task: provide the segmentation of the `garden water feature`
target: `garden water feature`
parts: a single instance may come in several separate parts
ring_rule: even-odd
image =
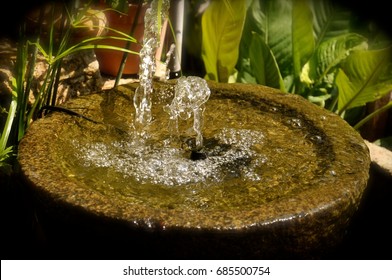
[[[176,82],[170,81],[166,83],[155,83],[152,112],[153,119],[146,129],[145,137],[137,137],[132,126],[134,120],[133,95],[139,84],[135,83],[72,100],[65,106],[97,122],[61,113],[54,113],[33,123],[21,143],[18,156],[23,175],[36,195],[41,221],[52,236],[61,241],[62,249],[74,248],[81,243],[92,252],[124,246],[135,257],[285,257],[319,256],[320,252],[333,248],[343,239],[345,230],[357,208],[367,183],[370,160],[367,148],[360,136],[338,116],[310,103],[299,96],[284,94],[272,89],[253,85],[208,83],[211,94],[204,111],[203,150],[194,152],[195,136],[192,119],[178,121],[178,136],[172,137],[172,123],[166,107],[174,98]]]
[[[152,82],[150,68],[141,66],[140,83],[133,83],[68,101],[66,107],[88,118],[80,118],[62,113],[54,113],[33,123],[20,145],[18,157],[23,175],[35,194],[43,226],[53,242],[63,250],[80,251],[80,244],[90,252],[116,251],[120,246],[128,253],[127,257],[291,258],[322,257],[341,242],[350,220],[357,208],[367,183],[370,160],[367,148],[360,135],[338,116],[311,103],[301,97],[258,85],[208,83],[199,77],[186,77],[165,82]]]

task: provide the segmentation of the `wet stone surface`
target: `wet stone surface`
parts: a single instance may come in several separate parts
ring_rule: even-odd
[[[203,131],[204,145],[202,149],[195,149],[195,132],[186,128],[192,127],[192,120],[184,120],[178,123],[179,135],[171,135],[168,114],[163,110],[173,97],[174,85],[156,84],[152,113],[153,120],[142,136],[135,134],[132,125],[134,117],[132,95],[138,84],[129,84],[113,90],[73,100],[67,106],[99,122],[98,124],[58,112],[33,124],[20,146],[19,158],[24,175],[48,209],[59,203],[66,209],[59,216],[70,210],[82,209],[92,216],[105,217],[105,223],[122,222],[134,225],[127,229],[131,235],[141,231],[164,232],[166,246],[179,246],[178,241],[191,246],[193,238],[202,240],[199,250],[211,246],[219,250],[233,250],[225,247],[240,243],[244,255],[266,256],[312,252],[332,247],[339,242],[350,218],[357,208],[367,182],[370,162],[368,149],[358,134],[339,117],[310,103],[298,96],[282,94],[272,89],[259,86],[209,83],[212,95],[206,105]],[[177,240],[168,238],[173,235],[182,237]]]

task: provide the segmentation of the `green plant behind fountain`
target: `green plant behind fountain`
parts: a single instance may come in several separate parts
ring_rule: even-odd
[[[392,91],[392,41],[378,30],[369,32],[365,24],[353,24],[355,17],[347,10],[328,1],[283,0],[265,1],[254,0],[252,1],[213,1],[203,14],[201,25],[203,41],[202,46],[202,57],[205,66],[207,79],[223,82],[233,81],[266,85],[290,93],[299,94],[314,103],[335,112],[351,123],[357,129],[376,114],[392,107],[391,101],[374,114],[365,117],[352,115],[359,108],[382,97]]]

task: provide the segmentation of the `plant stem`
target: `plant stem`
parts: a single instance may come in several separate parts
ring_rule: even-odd
[[[368,115],[356,124],[353,128],[357,130],[364,124],[371,119],[377,115],[380,114],[385,111],[391,108],[392,108],[392,101],[390,101],[390,102]]]
[[[15,124],[17,128],[13,137],[12,143],[15,144],[24,136],[26,122],[26,118],[28,98],[28,93],[24,84],[25,80],[25,75],[27,63],[27,56],[28,48],[25,43],[26,41],[22,34],[24,34],[22,30],[25,26],[21,26],[19,43],[15,68],[16,70],[15,72],[16,76],[15,81],[17,104],[17,115],[16,119]],[[29,83],[26,85],[30,87]]]
[[[5,125],[1,135],[0,142],[0,155],[7,147],[7,145],[10,133],[11,133],[12,126],[16,112],[17,102],[13,95],[12,100],[8,112],[8,113]]]
[[[125,65],[128,55],[128,53],[124,51],[123,55],[119,68],[114,85],[114,87],[118,86],[119,82],[122,77],[122,75]],[[135,19],[133,21],[130,32],[130,37],[133,37],[138,21],[142,7],[143,3],[143,0],[139,0],[138,7],[135,15]],[[127,40],[125,47],[126,49],[130,49],[131,41]]]
[[[81,118],[97,124],[99,123],[99,122],[92,119],[74,111],[63,107],[47,105],[41,108],[41,111],[50,111],[61,112],[66,113],[72,116],[80,117]]]

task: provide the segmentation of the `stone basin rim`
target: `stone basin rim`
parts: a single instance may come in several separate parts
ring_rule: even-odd
[[[279,201],[265,204],[256,209],[251,210],[211,211],[205,210],[194,213],[184,213],[175,209],[156,209],[148,206],[130,205],[123,201],[116,201],[95,191],[81,187],[62,173],[60,168],[54,165],[49,156],[43,155],[38,161],[33,158],[33,154],[45,151],[46,141],[51,141],[53,133],[61,133],[61,123],[66,118],[74,118],[57,113],[49,117],[39,120],[32,124],[26,135],[21,141],[18,156],[23,176],[38,192],[40,197],[50,203],[54,201],[59,202],[70,208],[75,206],[94,215],[111,218],[129,223],[136,227],[168,229],[184,228],[192,230],[205,229],[222,231],[226,230],[249,229],[277,225],[283,223],[303,223],[309,219],[327,217],[333,219],[333,212],[351,212],[356,207],[366,185],[368,169],[370,162],[366,145],[352,128],[337,116],[330,112],[308,102],[300,96],[281,93],[277,90],[261,86],[230,84],[218,85],[226,91],[239,90],[252,93],[277,100],[286,106],[290,104],[301,103],[311,111],[305,113],[310,119],[318,117],[322,114],[337,121],[350,136],[357,139],[360,147],[363,147],[363,154],[364,170],[361,176],[350,182],[345,182],[344,186],[338,184],[327,188],[325,186],[308,189],[298,194],[294,197],[285,197]],[[48,126],[47,135],[38,132],[38,126]],[[35,151],[31,151],[31,147],[39,142],[41,146]],[[51,126],[48,120],[57,119],[57,124]],[[45,178],[45,173],[49,170],[52,178]],[[210,87],[214,89],[217,84],[209,82]],[[73,196],[69,195],[69,189],[73,190]],[[90,202],[92,197],[95,203]]]

